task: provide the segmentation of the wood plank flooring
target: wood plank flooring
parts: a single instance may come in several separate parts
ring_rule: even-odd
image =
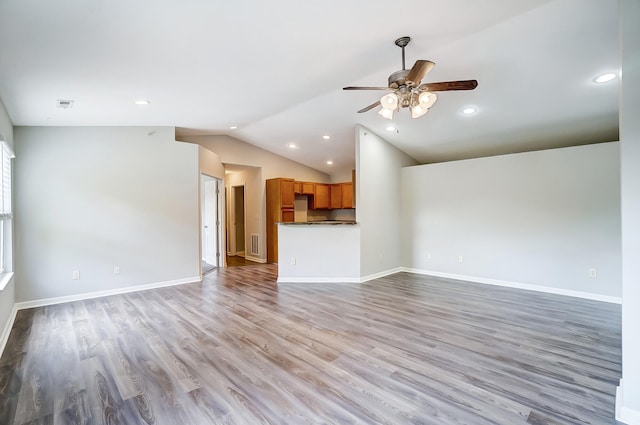
[[[614,393],[620,377],[620,309],[618,305],[402,273],[363,284],[276,284],[277,265],[218,269],[204,277],[203,282],[20,311],[0,363],[0,424],[489,424],[614,424]]]
[[[240,256],[226,256],[227,267],[231,267],[248,266],[260,265],[261,263],[256,262],[249,260],[244,257]]]

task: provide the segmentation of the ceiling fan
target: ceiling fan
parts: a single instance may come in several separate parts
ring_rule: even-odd
[[[404,108],[410,108],[412,118],[417,118],[426,114],[437,99],[436,91],[472,90],[477,87],[477,80],[464,80],[421,84],[422,79],[432,70],[436,63],[428,60],[417,60],[413,67],[408,71],[405,66],[405,48],[412,39],[409,37],[402,37],[395,40],[395,44],[402,49],[402,69],[391,74],[388,78],[388,87],[362,87],[352,86],[344,87],[343,90],[383,90],[392,92],[385,95],[378,101],[358,111],[358,113],[366,112],[380,105],[379,115],[392,120],[394,111]]]

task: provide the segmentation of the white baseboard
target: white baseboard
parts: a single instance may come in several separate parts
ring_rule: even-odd
[[[264,264],[265,263],[268,261],[265,259],[260,258],[256,257],[249,256],[245,256],[245,259],[251,261]]]
[[[462,275],[410,268],[404,268],[401,270],[412,273],[473,282],[507,287],[555,294],[606,302],[617,304],[622,304],[622,298],[584,292],[530,284],[492,279],[478,277],[474,276]]]
[[[620,379],[620,385],[616,388],[615,411],[615,419],[627,425],[640,425],[640,411],[628,408],[624,404],[624,390],[623,379]]]
[[[362,276],[359,281],[362,283],[372,280],[384,277],[400,272],[406,271],[405,269],[400,267],[401,268],[397,268],[391,269],[373,274],[365,276]]]
[[[278,277],[277,283],[360,283],[360,278],[355,277],[350,278],[340,277],[334,278],[310,277],[288,277],[284,278]]]
[[[362,283],[379,278],[380,278],[404,271],[402,268],[396,268],[361,277],[278,277],[277,283]]]
[[[3,353],[7,343],[16,318],[16,316],[18,309],[14,303],[14,305],[0,337],[0,358]]]
[[[18,310],[23,309],[63,303],[83,300],[140,291],[190,283],[200,282],[201,278],[198,276],[185,278],[174,280],[141,285],[113,289],[109,290],[59,297],[15,303]]]
[[[380,278],[400,272],[405,272],[464,281],[487,284],[506,287],[554,294],[574,297],[616,304],[622,304],[622,298],[584,292],[524,283],[499,280],[466,275],[463,275],[402,267],[400,267],[357,278],[336,278],[314,277],[278,277],[278,283],[361,283]]]

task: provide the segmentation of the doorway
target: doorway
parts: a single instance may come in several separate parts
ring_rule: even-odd
[[[233,223],[234,229],[235,255],[245,257],[245,189],[244,184],[240,186],[233,186]]]
[[[202,273],[203,275],[211,271],[220,266],[220,235],[221,237],[220,225],[219,190],[221,181],[205,174],[201,174],[201,242],[202,264]]]

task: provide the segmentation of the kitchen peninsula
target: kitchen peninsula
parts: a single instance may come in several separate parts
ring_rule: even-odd
[[[354,221],[330,221],[326,222],[294,223],[278,223],[280,261],[278,265],[278,283],[293,282],[301,283],[310,282],[360,282],[360,225]]]
[[[353,182],[332,183],[302,182],[287,178],[275,178],[266,180],[266,189],[267,261],[271,263],[278,263],[280,228],[277,224],[310,224],[317,225],[355,224],[354,186]]]

